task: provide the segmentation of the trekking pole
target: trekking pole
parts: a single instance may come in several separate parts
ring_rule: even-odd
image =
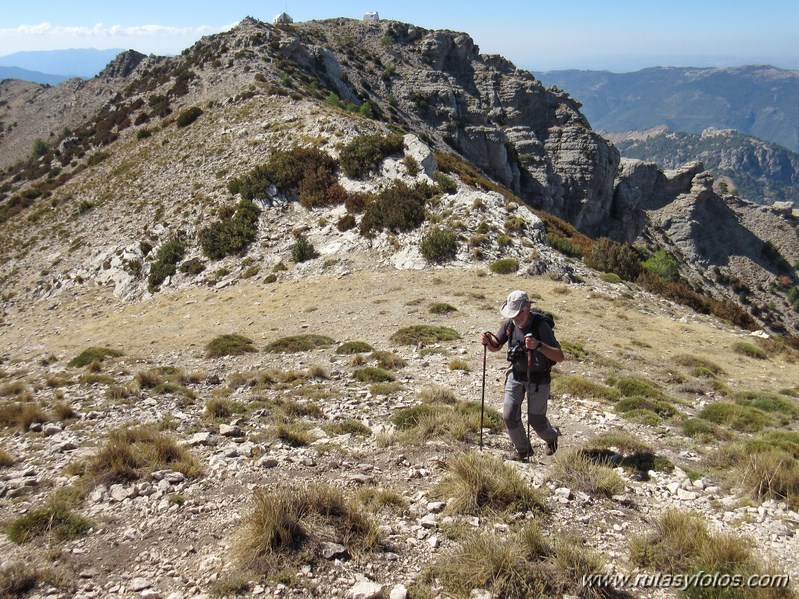
[[[529,453],[532,453],[532,447],[530,439],[530,405],[531,400],[530,395],[530,386],[532,370],[532,362],[533,350],[527,349],[527,382],[526,386],[527,396],[527,436]],[[525,335],[525,339],[533,335],[529,333]]]
[[[484,344],[483,366],[482,373],[482,386],[481,405],[480,428],[480,438],[479,445],[481,452],[483,447],[483,419],[484,409],[485,389],[486,371],[486,367],[487,345]]]

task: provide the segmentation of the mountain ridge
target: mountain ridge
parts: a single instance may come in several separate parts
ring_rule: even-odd
[[[37,125],[44,141],[66,128],[74,128],[49,150],[65,172],[50,177],[52,183],[67,182],[64,192],[95,208],[86,213],[108,215],[106,203],[120,192],[163,195],[164,176],[175,169],[159,151],[160,173],[136,157],[157,138],[167,145],[173,134],[196,153],[203,135],[212,146],[214,138],[232,134],[213,113],[235,115],[234,108],[245,103],[267,119],[296,119],[309,124],[307,111],[323,110],[330,125],[308,124],[305,137],[327,146],[334,157],[340,152],[329,132],[341,126],[340,143],[356,137],[356,131],[385,132],[385,124],[412,132],[432,153],[458,153],[518,197],[514,200],[564,219],[585,233],[610,236],[629,244],[642,236],[656,212],[676,200],[703,203],[706,178],[691,181],[705,169],[701,164],[664,176],[653,163],[622,168],[617,149],[589,128],[575,100],[562,93],[548,91],[531,75],[498,56],[484,56],[465,33],[426,30],[394,21],[371,25],[341,19],[279,29],[247,18],[234,31],[205,38],[175,58],[147,57],[131,51],[120,54],[98,77],[86,82],[68,82],[47,90],[20,86],[19,101],[6,110],[40,111],[27,119],[12,117],[20,124],[0,139],[6,158],[30,150]],[[743,212],[735,221],[750,223],[749,212],[767,224],[748,246],[735,273],[754,294],[761,319],[772,310],[758,288],[783,275],[788,282],[769,326],[792,330],[794,319],[788,297],[796,255],[795,228],[780,210],[760,211],[734,199],[717,201],[715,211]],[[709,276],[709,269],[731,267],[724,251],[686,243],[670,245],[691,284],[707,287],[713,295],[737,300],[724,285],[730,275]],[[223,181],[214,180],[207,169],[191,169],[196,186],[205,187],[202,211],[192,218],[206,220],[214,206],[231,201]],[[26,191],[18,179],[5,187],[5,206],[12,212],[27,209],[50,183],[41,181]],[[252,135],[262,160],[277,148],[286,149],[289,139],[251,124],[241,124],[242,136]],[[218,171],[240,175],[257,165],[257,158],[220,144],[216,150],[235,170],[215,157]],[[161,244],[169,230],[188,230],[190,239],[202,228],[182,217],[153,236]],[[175,124],[178,111],[191,109],[210,113],[186,129]],[[770,243],[789,267],[764,262],[759,255]],[[351,109],[333,118],[347,104],[359,111],[372,111],[372,119],[348,121]],[[33,286],[51,293],[66,281],[52,273],[51,281]],[[68,182],[72,172],[98,185],[95,190]],[[480,178],[455,169],[462,182],[485,187]],[[81,268],[73,266],[66,279],[71,284],[88,276]],[[119,249],[124,255],[138,243],[130,231]],[[148,257],[133,250],[126,260],[140,260],[147,273]],[[104,146],[117,147],[131,158],[114,157]],[[351,190],[365,187],[363,183],[342,181]],[[102,252],[90,261],[103,264],[108,256]],[[48,215],[48,210],[33,207],[31,214]],[[164,203],[154,198],[142,205]],[[31,165],[31,172],[47,172]]]
[[[781,69],[768,65],[749,65],[740,67],[718,68],[656,67],[629,73],[614,73],[598,71],[563,71],[540,73],[539,77],[547,84],[566,90],[582,102],[585,114],[594,127],[609,132],[644,130],[664,124],[672,130],[698,134],[706,128],[731,129],[782,145],[795,152],[799,151],[799,113],[796,100],[799,96],[799,71]]]

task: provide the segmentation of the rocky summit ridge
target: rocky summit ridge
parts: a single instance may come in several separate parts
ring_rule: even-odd
[[[174,231],[196,230],[215,206],[232,199],[225,189],[225,181],[264,161],[273,150],[296,144],[325,144],[329,152],[359,134],[393,127],[415,136],[431,152],[454,153],[532,207],[560,218],[592,237],[606,236],[624,243],[658,239],[674,254],[684,277],[710,295],[737,301],[739,295],[728,283],[738,279],[748,291],[745,300],[763,326],[783,333],[796,331],[796,316],[787,299],[799,257],[795,221],[787,208],[755,206],[734,197],[702,192],[692,181],[704,171],[700,163],[662,172],[655,164],[621,160],[615,146],[593,131],[579,111],[579,102],[554,88],[546,89],[532,75],[499,56],[483,56],[468,34],[430,30],[392,21],[369,23],[340,19],[276,27],[246,17],[234,30],[204,38],[175,58],[147,57],[132,50],[124,53],[90,81],[71,80],[50,88],[7,80],[2,85],[0,156],[8,178],[2,187],[6,215],[27,208],[6,231],[4,283],[47,270],[49,274],[26,290],[59,287],[85,275],[107,255],[123,253],[130,262],[143,235],[128,227],[159,219],[147,234],[156,246]],[[25,255],[39,265],[21,269],[10,264],[12,248],[40,236],[34,230],[48,228],[53,217],[65,239],[84,238],[79,264],[62,256],[54,269],[41,261],[55,252],[49,244],[27,242]],[[95,207],[89,220],[106,221],[103,239],[86,240],[86,227],[65,217],[83,201]],[[175,130],[175,115],[191,106],[206,113],[193,127]],[[29,157],[36,138],[51,148],[22,175],[19,162]],[[718,218],[741,224],[731,235],[704,239]],[[690,211],[670,211],[665,229],[657,213],[676,200]],[[335,104],[367,112],[371,118],[336,109]],[[772,249],[782,260],[763,259],[764,249]],[[679,242],[668,237],[671,227],[679,231]],[[174,208],[179,202],[190,204],[181,214]],[[134,211],[134,219],[113,218]]]
[[[698,162],[665,171],[651,163],[621,160],[612,144],[591,130],[575,101],[497,56],[482,56],[469,35],[388,21],[369,23],[340,19],[275,27],[247,17],[231,31],[206,37],[174,59],[123,52],[98,78],[46,87],[2,81],[0,216],[0,526],[0,590],[28,597],[332,597],[488,597],[497,575],[460,587],[446,566],[463,562],[465,546],[482,541],[486,550],[518,547],[523,532],[540,575],[525,580],[547,596],[594,596],[580,583],[582,573],[634,574],[654,570],[631,552],[632,539],[648,538],[671,510],[700,515],[692,536],[750,552],[744,567],[795,577],[799,571],[795,464],[799,384],[796,349],[718,318],[670,301],[628,280],[595,272],[573,253],[577,246],[601,247],[603,235],[653,254],[665,250],[684,279],[705,294],[757,307],[757,324],[786,336],[797,330],[788,290],[796,285],[796,224],[788,210],[754,205],[714,191],[713,180]],[[557,367],[550,417],[565,432],[558,452],[523,464],[503,460],[509,448],[500,415],[505,356],[485,356],[476,336],[498,322],[498,306],[513,287],[528,288],[537,305],[553,313],[568,360]],[[303,520],[295,562],[276,549],[266,559],[242,560],[242,538],[259,498],[324,484],[354,500],[373,524],[374,545],[361,546],[327,521]],[[479,510],[459,509],[458,492],[442,486],[462,460],[487,460],[492,477],[517,475],[529,503]],[[105,457],[146,449],[160,442],[164,462],[101,475],[94,471]],[[212,342],[227,334],[243,337],[243,354],[214,353]],[[431,324],[450,337],[403,340],[397,332]],[[623,589],[618,596],[674,597],[674,588]],[[581,474],[601,465],[602,482],[571,475],[584,456],[595,457]],[[313,349],[281,350],[282,341],[320,334]],[[357,173],[344,165],[375,156],[366,143],[391,147]],[[485,422],[477,420],[483,364],[486,368]],[[55,515],[73,527],[58,538]],[[422,249],[432,239],[445,246],[440,254]]]

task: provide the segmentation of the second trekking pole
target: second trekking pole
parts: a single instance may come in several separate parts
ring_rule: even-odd
[[[486,367],[487,345],[483,345],[484,349],[483,361],[482,378],[482,387],[481,404],[480,427],[480,440],[479,445],[481,452],[483,447],[483,419],[484,409],[485,387],[486,371]]]

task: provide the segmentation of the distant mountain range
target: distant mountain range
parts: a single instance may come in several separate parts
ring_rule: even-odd
[[[701,134],[669,131],[665,126],[652,130],[619,134],[606,134],[623,156],[656,163],[664,169],[675,169],[693,160],[700,160],[728,190],[757,203],[769,204],[779,201],[792,202],[794,206],[799,207],[799,155],[777,144],[769,143],[731,130],[707,129]]]
[[[799,71],[789,71],[766,65],[755,65],[732,68],[691,68],[657,67],[630,73],[573,70],[536,73],[536,77],[548,86],[555,85],[583,103],[582,111],[594,128],[606,132],[642,131],[664,124],[671,130],[699,134],[708,127],[730,129],[784,146],[799,153]]]
[[[97,74],[124,49],[109,49],[105,50],[89,49],[69,49],[65,50],[20,52],[0,57],[0,79],[15,78],[38,83],[55,84],[66,79],[75,77],[90,78]]]
[[[0,80],[9,79],[18,79],[40,84],[55,85],[69,78],[62,75],[57,75],[33,71],[17,67],[12,67],[0,66]]]

